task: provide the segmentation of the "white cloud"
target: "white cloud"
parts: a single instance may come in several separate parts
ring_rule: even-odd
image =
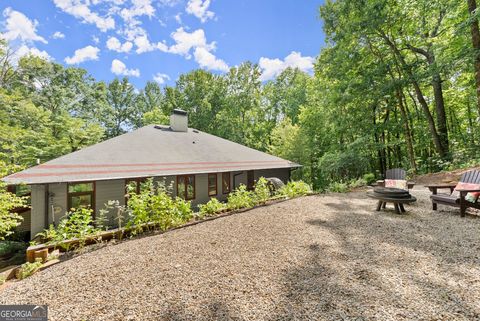
[[[199,65],[201,68],[205,68],[211,70],[216,70],[220,71],[227,72],[229,69],[228,65],[222,60],[217,58],[210,52],[206,49],[202,47],[199,47],[195,49],[194,54],[195,60]]]
[[[262,74],[260,78],[263,82],[264,81],[271,79],[277,76],[284,70],[289,67],[293,68],[297,68],[305,72],[309,72],[313,69],[313,65],[315,58],[308,56],[303,56],[298,52],[292,51],[284,60],[278,59],[272,59],[261,57],[259,61],[259,66],[262,70]]]
[[[86,23],[95,24],[97,28],[104,32],[110,29],[115,29],[115,22],[113,18],[109,17],[101,17],[96,13],[91,11],[89,7],[89,1],[82,3],[78,0],[54,0],[55,5],[63,11],[67,13],[72,15],[77,18],[82,19],[82,21]]]
[[[111,68],[111,72],[117,75],[129,76],[138,77],[140,76],[140,71],[137,69],[127,69],[126,65],[121,61],[117,59],[112,60]]]
[[[45,39],[37,34],[36,28],[39,23],[35,20],[31,20],[22,13],[11,9],[12,8],[7,8],[3,11],[3,15],[6,19],[5,24],[5,31],[2,35],[6,40],[11,41],[19,38],[23,42],[28,42],[39,41],[43,43],[48,43]]]
[[[187,2],[186,12],[195,16],[203,23],[207,21],[209,19],[213,19],[215,15],[214,12],[207,10],[210,5],[211,0],[189,0],[188,4]]]
[[[156,73],[153,78],[157,83],[161,85],[165,83],[166,81],[170,80],[170,77],[166,74],[160,73]]]
[[[215,49],[215,42],[208,44],[203,29],[198,29],[190,33],[187,32],[181,27],[171,34],[171,38],[175,40],[175,44],[169,48],[169,52],[171,53],[183,55],[188,59],[190,58],[190,50],[193,48],[204,48],[209,51]]]
[[[166,6],[172,7],[176,5],[180,2],[182,1],[180,0],[158,0],[158,1],[161,5]]]
[[[111,50],[118,52],[123,52],[127,53],[128,52],[132,49],[133,45],[132,43],[128,41],[123,44],[115,37],[111,37],[107,40],[106,44],[108,49]]]
[[[179,14],[175,15],[175,19],[178,24],[182,24],[181,13],[177,13]]]
[[[45,51],[38,50],[37,48],[33,47],[28,47],[28,46],[24,44],[14,51],[12,59],[15,62],[19,60],[22,56],[30,55],[42,58],[48,60],[53,60],[53,58]]]
[[[135,38],[134,42],[137,47],[136,53],[141,54],[139,53],[149,52],[157,49],[161,51],[166,52],[168,51],[168,46],[165,44],[161,42],[155,43],[151,43],[146,35],[143,35],[136,38]]]
[[[126,21],[132,21],[136,16],[140,16],[145,15],[149,17],[153,16],[155,12],[155,8],[152,5],[151,0],[132,0],[132,7],[128,8],[123,8],[120,13],[120,16]]]
[[[99,44],[100,40],[97,36],[93,35],[92,37],[92,41],[96,44]]]
[[[56,31],[52,36],[53,39],[61,39],[65,38],[65,36],[62,32],[58,31]]]
[[[98,58],[99,48],[95,47],[89,45],[83,48],[75,50],[74,55],[73,57],[66,57],[64,61],[68,64],[77,64],[81,63],[85,61],[94,60],[98,60]]]

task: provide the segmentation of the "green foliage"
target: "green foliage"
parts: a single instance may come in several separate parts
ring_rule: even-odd
[[[312,190],[310,185],[302,181],[290,181],[285,185],[278,191],[278,195],[284,196],[288,198],[292,198],[296,197],[303,196],[310,194]]]
[[[26,243],[21,242],[7,241],[1,241],[0,244],[0,256],[2,256],[13,253],[19,252],[23,252],[27,249]]]
[[[201,204],[197,207],[199,208],[198,217],[201,218],[218,213],[226,209],[226,205],[218,200],[217,198],[211,198],[208,202],[204,204]]]
[[[367,173],[363,175],[363,179],[366,183],[368,185],[374,183],[376,180],[375,174],[371,173]]]
[[[172,199],[166,188],[160,184],[155,185],[150,178],[144,185],[140,194],[130,191],[127,205],[128,221],[126,225],[128,227],[136,226],[137,232],[144,231],[142,225],[148,223],[155,223],[162,230],[166,230],[172,227],[176,227],[185,223],[192,218],[193,214],[190,203],[179,198]]]
[[[22,280],[32,275],[39,270],[42,266],[42,264],[41,259],[37,259],[37,261],[32,263],[28,262],[22,264],[20,268],[16,271],[16,278],[20,280]]]
[[[327,187],[327,191],[329,192],[338,193],[345,193],[349,191],[349,187],[347,183],[339,182],[333,182]]]
[[[254,194],[255,199],[257,203],[264,203],[271,198],[271,193],[268,181],[263,177],[260,177],[256,183],[255,185]]]
[[[94,235],[101,230],[94,225],[93,212],[91,209],[83,208],[73,209],[64,216],[60,221],[56,227],[52,224],[45,230],[37,235],[41,237],[44,242],[50,243],[54,243],[70,239],[76,238],[80,240],[80,245],[83,246],[83,243],[87,237]]]
[[[4,275],[0,275],[0,285],[3,285],[6,281],[6,277]]]
[[[325,153],[319,160],[318,165],[318,171],[319,175],[316,182],[319,187],[324,186],[332,182],[339,181],[361,176],[367,167],[369,168],[369,159],[363,154],[361,142],[357,142],[349,146],[344,150],[339,150]]]
[[[244,208],[250,208],[256,205],[256,200],[255,195],[252,191],[248,191],[246,186],[242,183],[238,188],[228,195],[227,206],[228,209],[233,210]]]
[[[6,187],[4,183],[0,181],[0,240],[3,240],[7,236],[11,235],[16,227],[21,224],[23,217],[13,211],[13,210],[18,208],[27,207],[27,198],[23,197],[19,197],[11,193],[6,191]],[[1,177],[13,170],[11,166],[5,166],[5,164],[0,161],[0,177]]]
[[[60,221],[57,227],[57,232],[62,239],[67,239],[76,238],[83,239],[88,236],[93,234],[98,230],[94,225],[93,214],[93,210],[86,208],[79,208],[77,209],[73,209],[66,214],[66,218]]]

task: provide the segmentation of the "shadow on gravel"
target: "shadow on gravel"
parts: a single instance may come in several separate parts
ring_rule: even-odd
[[[338,242],[336,247],[316,243],[309,246],[310,258],[300,267],[285,272],[285,301],[278,305],[277,314],[270,320],[310,320],[319,318],[327,320],[379,320],[386,319],[401,320],[424,319],[461,319],[468,320],[480,318],[480,311],[473,298],[467,296],[458,283],[467,284],[475,279],[474,272],[480,270],[480,256],[476,254],[480,249],[480,237],[465,238],[465,235],[479,235],[473,231],[463,234],[462,230],[479,230],[480,224],[475,223],[472,227],[473,220],[451,217],[445,218],[441,224],[433,217],[412,217],[406,221],[403,217],[389,214],[371,215],[353,212],[336,215],[333,220],[313,219],[305,222],[310,225],[329,230]],[[399,288],[393,289],[392,282],[406,283]],[[464,265],[468,266],[472,273],[466,275]],[[435,276],[429,275],[430,265]],[[331,203],[325,205],[335,208]]]
[[[202,316],[198,315],[196,316],[191,313],[186,313],[185,305],[177,304],[179,303],[170,305],[168,309],[164,312],[158,315],[158,320],[173,321],[181,321],[202,319],[203,320],[217,320],[219,321],[240,320],[231,316],[228,308],[226,303],[222,302],[214,302],[207,305],[208,309],[207,313],[202,312]]]

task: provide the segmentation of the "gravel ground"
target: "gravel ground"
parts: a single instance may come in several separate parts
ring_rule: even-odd
[[[393,211],[375,212],[375,201],[366,198],[364,192],[304,197],[207,222],[161,235],[142,238],[104,247],[53,266],[25,280],[13,283],[0,293],[0,304],[48,304],[50,320],[365,320],[480,320],[480,220],[472,217],[461,218],[457,211],[441,207],[439,212],[431,211],[426,190],[418,186],[413,193],[420,199],[415,205],[407,207],[408,215],[397,215]]]

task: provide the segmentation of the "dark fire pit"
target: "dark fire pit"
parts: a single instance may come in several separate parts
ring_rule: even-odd
[[[393,203],[396,213],[399,214],[406,212],[403,204],[415,202],[416,198],[409,193],[409,191],[401,189],[393,188],[379,187],[375,187],[373,191],[367,192],[367,196],[378,200],[377,211],[379,211],[383,208],[386,208],[386,203]]]

